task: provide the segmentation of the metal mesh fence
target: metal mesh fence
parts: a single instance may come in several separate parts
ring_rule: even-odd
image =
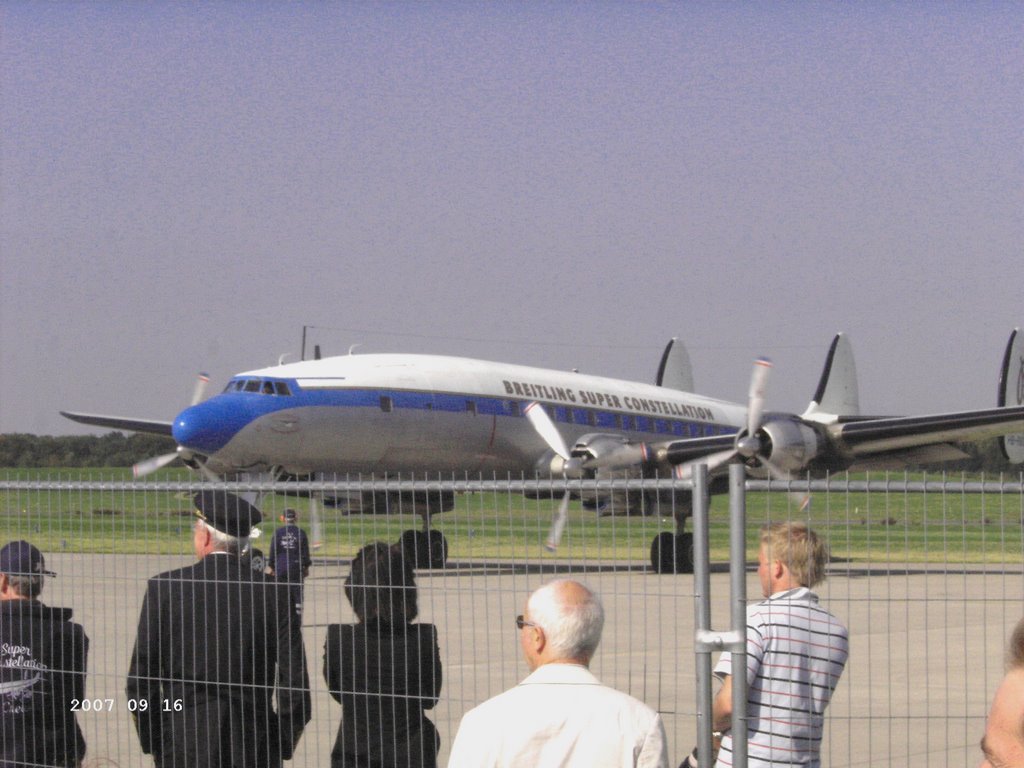
[[[328,765],[343,714],[322,671],[329,627],[358,621],[343,589],[354,555],[368,542],[406,543],[406,554],[431,545],[418,512],[452,506],[430,521],[447,546],[446,563],[422,561],[416,572],[419,623],[435,626],[443,680],[436,705],[426,711],[441,737],[437,763],[444,766],[461,717],[468,709],[514,685],[526,675],[514,622],[531,590],[563,574],[581,580],[601,596],[608,618],[592,669],[601,680],[658,709],[667,727],[671,765],[677,765],[697,741],[693,576],[653,572],[651,543],[660,532],[674,531],[674,515],[688,508],[688,486],[671,480],[589,484],[471,478],[374,481],[347,478],[316,483],[212,484],[168,473],[169,480],[132,483],[118,474],[11,472],[0,479],[0,543],[25,538],[40,549],[57,577],[45,579],[41,602],[70,608],[90,639],[85,694],[71,705],[86,742],[85,765],[149,765],[136,733],[126,686],[146,584],[154,575],[194,563],[192,494],[202,488],[221,487],[252,497],[265,516],[253,545],[266,555],[285,509],[297,509],[299,524],[317,545],[304,587],[301,625],[313,712],[291,759],[294,765]],[[962,765],[976,762],[989,701],[1002,673],[1004,641],[1024,609],[1023,482],[940,477],[880,476],[838,478],[783,488],[753,481],[747,482],[747,592],[752,600],[761,596],[756,570],[758,528],[767,521],[804,520],[827,538],[832,554],[828,580],[817,590],[823,603],[850,628],[850,660],[827,712],[823,765]],[[715,628],[729,627],[728,497],[714,496],[710,508],[710,616]],[[573,501],[561,546],[553,554],[543,548],[565,488],[590,502]],[[5,682],[12,681],[12,653],[0,660]],[[14,717],[4,711],[4,739],[12,737]],[[809,488],[813,502],[803,510],[798,495]],[[212,651],[206,647],[189,647],[195,655]]]

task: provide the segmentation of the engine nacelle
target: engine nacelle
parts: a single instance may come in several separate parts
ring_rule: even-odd
[[[646,445],[642,443],[632,443],[625,437],[606,434],[589,434],[581,437],[572,447],[570,464],[574,460],[578,460],[582,469],[586,470],[609,469],[624,469],[642,465],[651,457]]]
[[[537,471],[543,475],[549,474],[554,477],[564,476],[575,479],[594,476],[599,470],[627,470],[642,467],[651,457],[651,452],[644,443],[633,443],[623,436],[596,433],[581,436],[571,448],[569,461],[564,460],[550,450],[536,464]]]
[[[812,427],[802,421],[794,420],[774,420],[766,422],[758,432],[758,436],[762,443],[760,454],[767,459],[777,468],[786,472],[797,473],[807,470],[812,462],[827,449],[827,441]]]

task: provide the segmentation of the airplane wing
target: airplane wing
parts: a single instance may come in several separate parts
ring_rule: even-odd
[[[901,469],[921,463],[935,463],[964,458],[965,454],[950,443],[972,441],[1024,432],[1024,406],[1016,406],[923,416],[873,418],[851,417],[844,421],[823,425],[788,414],[768,414],[759,429],[755,430],[757,451],[744,458],[771,465],[786,472],[802,472],[812,468],[832,470]],[[697,462],[707,456],[718,470],[723,452],[738,451],[738,435],[732,434],[672,441],[656,447],[658,457],[674,466]]]
[[[944,443],[975,441],[1024,431],[1024,405],[932,415],[860,420],[829,425],[828,431],[839,444],[855,457],[864,457],[887,452]]]
[[[679,440],[673,440],[656,446],[657,455],[673,465],[680,464],[702,458],[711,454],[732,449],[735,443],[736,434],[723,434],[709,437],[702,437]]]
[[[172,436],[172,422],[143,419],[135,419],[123,417],[60,411],[61,415],[76,422],[93,426],[107,427],[112,429]]]
[[[832,470],[879,468],[901,469],[916,463],[936,463],[964,457],[964,453],[951,444],[1001,437],[1005,446],[1024,445],[1024,355],[1018,332],[1011,334],[1002,368],[999,407],[920,416],[862,416],[860,411],[854,360],[849,340],[840,333],[833,342],[815,395],[804,415],[777,413],[759,414],[736,434],[669,442],[658,450],[657,456],[671,465],[687,465],[708,458],[707,463],[720,471],[726,462],[739,458],[753,465],[763,465],[772,475],[784,477],[810,470]],[[1008,459],[1024,460],[1024,450],[1017,459],[1014,451],[1003,447]],[[752,383],[751,411],[755,403]]]

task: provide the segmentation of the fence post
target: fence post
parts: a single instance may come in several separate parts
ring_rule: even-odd
[[[693,561],[695,614],[696,686],[697,741],[698,763],[702,765],[711,765],[712,735],[712,672],[711,659],[712,647],[703,648],[699,639],[711,633],[710,606],[710,588],[709,525],[709,495],[707,491],[708,470],[706,465],[700,464],[695,469],[693,476],[692,507],[693,515]]]
[[[710,574],[708,524],[709,502],[707,491],[707,467],[702,465],[695,472],[693,497],[694,539],[695,644],[697,689],[698,764],[711,766],[712,732],[711,653],[726,651],[732,652],[732,694],[733,698],[732,733],[733,765],[739,768],[747,767],[747,731],[746,631],[745,468],[742,464],[732,464],[729,469],[730,517],[730,612],[732,629],[726,632],[717,632],[710,628]]]
[[[730,465],[729,480],[730,518],[730,592],[732,635],[734,639],[731,658],[732,668],[732,722],[731,726],[733,765],[744,768],[748,765],[747,714],[748,688],[747,684],[746,619],[747,600],[746,587],[746,553],[745,538],[746,516],[745,492],[746,468],[742,463]]]

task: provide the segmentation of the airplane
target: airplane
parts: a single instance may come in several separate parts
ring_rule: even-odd
[[[685,347],[673,338],[664,350],[654,384],[468,358],[410,354],[351,354],[283,364],[236,374],[219,394],[203,401],[207,377],[201,374],[191,404],[170,422],[61,411],[69,419],[89,425],[174,436],[178,450],[136,464],[136,475],[143,476],[179,458],[209,478],[324,478],[341,474],[373,478],[424,475],[596,478],[672,476],[689,479],[698,463],[708,465],[712,493],[724,490],[728,463],[743,462],[752,476],[783,479],[846,470],[893,469],[966,457],[953,443],[998,437],[1004,454],[1012,463],[1024,462],[1024,341],[1017,328],[1011,333],[1002,361],[996,408],[920,416],[880,417],[861,415],[853,350],[846,334],[834,336],[814,397],[802,415],[765,411],[765,390],[771,362],[756,360],[746,406],[692,393],[693,375]],[[585,508],[657,514],[663,508],[675,509],[676,533],[662,532],[651,544],[651,563],[658,573],[692,571],[692,536],[683,529],[692,509],[687,492],[585,491],[581,496]],[[361,513],[413,511],[424,519],[423,530],[404,531],[400,540],[419,567],[441,567],[447,556],[447,543],[439,531],[429,529],[431,516],[454,508],[454,492],[366,492],[354,498],[322,500]],[[553,552],[562,537],[571,493],[566,491],[554,516],[546,548]]]

